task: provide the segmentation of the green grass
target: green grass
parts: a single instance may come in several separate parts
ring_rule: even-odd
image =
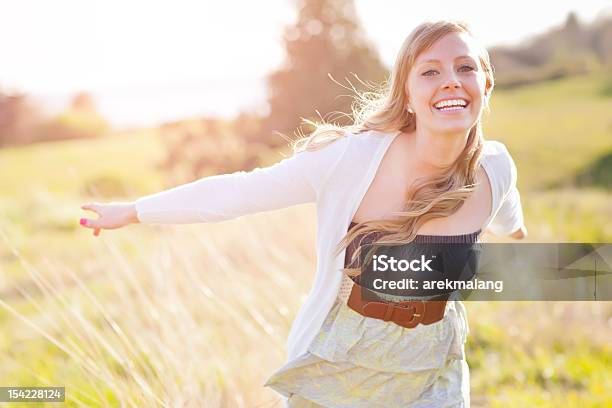
[[[539,84],[528,87],[494,93],[491,102],[491,114],[484,118],[484,130],[485,138],[499,140],[506,144],[514,158],[519,170],[518,184],[520,189],[527,190],[541,189],[552,183],[564,184],[573,181],[577,172],[590,163],[612,150],[612,98],[607,95],[602,95],[601,90],[611,78],[602,74],[596,76],[581,77]]]
[[[612,350],[609,331],[605,328],[612,309],[610,302],[498,302],[493,304],[482,302],[469,302],[468,307],[471,333],[468,339],[468,363],[475,374],[472,378],[472,390],[479,390],[478,394],[486,396],[484,406],[536,406],[540,407],[567,406],[587,406],[591,407],[608,406],[612,401],[610,368],[612,364]]]
[[[155,131],[145,131],[113,135],[112,137],[89,140],[73,140],[42,143],[21,147],[0,149],[0,187],[5,198],[10,197],[11,201],[21,203],[35,199],[44,200],[47,195],[55,195],[63,197],[81,197],[89,184],[100,178],[111,178],[126,186],[130,195],[139,194],[145,191],[159,186],[159,175],[152,171],[152,166],[163,158],[164,152]]]

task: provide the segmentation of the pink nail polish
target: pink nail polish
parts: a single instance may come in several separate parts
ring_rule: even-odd
[[[86,219],[82,218],[80,220],[80,224],[82,225],[86,225]]]

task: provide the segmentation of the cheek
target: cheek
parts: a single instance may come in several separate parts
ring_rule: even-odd
[[[429,108],[432,101],[435,95],[436,87],[429,84],[424,83],[419,86],[412,89],[410,95],[413,95],[410,99],[413,106],[418,110],[425,110]]]
[[[470,82],[471,93],[475,98],[477,97],[484,100],[484,96],[486,88],[486,78],[483,76],[479,76],[475,78],[474,79],[474,80]]]
[[[466,83],[465,89],[469,94],[471,98],[472,102],[471,104],[474,110],[479,110],[483,107],[484,103],[485,83],[483,79],[482,81],[475,79]]]

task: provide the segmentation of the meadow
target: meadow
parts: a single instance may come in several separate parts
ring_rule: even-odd
[[[315,267],[315,205],[303,205],[219,223],[170,226],[133,225],[120,230],[104,231],[97,238],[78,224],[79,217],[94,217],[93,213],[81,211],[80,204],[92,201],[127,201],[169,187],[156,165],[164,156],[163,134],[156,129],[112,133],[101,139],[60,141],[0,150],[0,385],[65,385],[69,407],[132,406],[281,407],[275,392],[262,386],[270,374],[285,362],[284,344],[291,322],[310,287]],[[491,113],[484,118],[485,138],[504,141],[515,159],[519,174],[518,179],[530,242],[612,242],[612,190],[604,185],[577,185],[576,176],[589,170],[598,159],[612,152],[612,76],[597,74],[493,92]],[[471,330],[466,350],[471,371],[473,407],[612,407],[612,302],[466,302]],[[10,404],[11,407],[58,406],[57,404]]]

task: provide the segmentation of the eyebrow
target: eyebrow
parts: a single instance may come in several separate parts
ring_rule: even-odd
[[[440,61],[436,59],[428,59],[417,64],[420,65],[421,65],[426,63],[435,62],[439,63]],[[455,60],[466,58],[474,59],[474,57],[467,55],[463,55],[455,58]]]

